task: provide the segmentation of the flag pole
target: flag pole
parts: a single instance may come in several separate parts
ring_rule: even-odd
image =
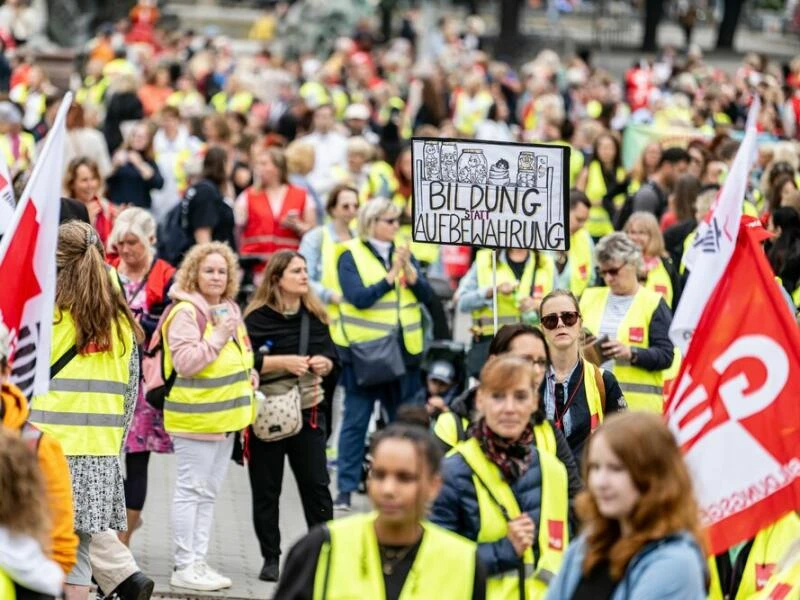
[[[497,297],[497,252],[494,248],[492,251],[492,285],[493,289],[492,300],[493,324],[493,331],[496,336],[498,329],[498,320]]]

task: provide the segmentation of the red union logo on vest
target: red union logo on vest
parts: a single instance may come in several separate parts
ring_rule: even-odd
[[[564,529],[564,525],[563,521],[553,520],[548,520],[548,545],[550,549],[557,550],[563,550]]]
[[[768,409],[785,388],[789,377],[789,360],[784,348],[768,335],[741,335],[715,356],[710,352],[704,368],[687,370],[679,381],[673,410],[668,413],[669,423],[685,453],[687,463],[695,476],[697,494],[705,524],[717,522],[744,510],[791,483],[800,474],[790,460],[784,465],[782,461],[791,457],[780,457],[763,443],[765,439],[752,419]],[[698,382],[693,377],[695,371],[699,373]],[[713,402],[715,393],[720,402]]]
[[[644,340],[644,328],[640,327],[629,327],[629,341],[632,343],[642,343]]]

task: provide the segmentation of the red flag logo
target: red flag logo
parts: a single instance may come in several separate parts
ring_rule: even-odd
[[[800,405],[796,398],[800,386],[800,333],[777,286],[760,244],[746,225],[742,225],[731,260],[703,312],[669,401],[666,416],[680,444],[693,477],[703,523],[707,526],[711,552],[717,554],[737,543],[752,537],[761,529],[800,506]]]

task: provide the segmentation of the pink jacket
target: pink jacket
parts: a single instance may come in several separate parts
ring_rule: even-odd
[[[169,346],[175,370],[182,376],[189,377],[198,373],[215,360],[227,341],[227,337],[219,330],[214,328],[208,338],[204,338],[194,315],[188,310],[180,309],[172,318],[168,327],[166,341]],[[193,304],[197,312],[204,315],[208,323],[212,322],[209,305],[200,293],[185,292],[176,285],[170,289],[169,297],[176,302],[187,301]],[[208,440],[223,440],[226,434],[201,434],[179,433],[178,437]],[[229,307],[232,315],[241,323],[242,317],[238,304],[230,300],[223,300]]]

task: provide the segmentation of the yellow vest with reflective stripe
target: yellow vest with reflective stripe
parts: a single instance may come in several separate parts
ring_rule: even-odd
[[[111,81],[106,77],[102,77],[97,79],[88,75],[84,80],[82,86],[76,91],[76,102],[83,105],[88,102],[96,106],[101,106],[104,101],[105,95]]]
[[[782,559],[793,543],[800,538],[800,518],[794,513],[790,513],[771,525],[759,531],[755,537],[743,571],[741,580],[736,595],[730,600],[744,600],[752,598],[757,592],[762,590],[766,587],[771,575],[775,573],[777,563]],[[708,600],[722,600],[727,597],[723,592],[720,581],[715,559],[712,555],[708,560],[711,581]]]
[[[338,519],[327,523],[331,539],[323,544],[317,564],[314,580],[313,600],[386,600],[384,577],[374,524],[377,512]],[[469,540],[426,521],[421,521],[424,533],[416,555],[399,596],[400,600],[426,600],[432,598],[459,600],[470,600],[473,596],[477,545]]]
[[[599,161],[595,160],[589,164],[585,189],[585,193],[591,202],[592,206],[589,213],[589,218],[586,225],[587,230],[594,239],[612,233],[614,229],[607,211],[602,205],[602,201],[608,192]],[[616,208],[621,208],[625,201],[625,193],[620,193],[613,198],[613,202]],[[616,179],[618,183],[624,181],[626,174],[624,168],[618,167],[616,173]]]
[[[434,425],[433,432],[436,436],[451,447],[467,439],[466,432],[470,424],[468,419],[460,416],[451,411],[439,415]],[[554,456],[558,455],[555,436],[552,424],[548,420],[533,426],[535,442],[538,449]],[[459,420],[461,425],[460,430],[458,426]]]
[[[753,598],[756,600],[795,600],[800,597],[800,556],[795,556],[792,560],[770,579],[764,589]]]
[[[542,477],[540,518],[536,526],[539,561],[535,564],[533,550],[529,547],[522,556],[526,574],[526,598],[537,599],[545,596],[549,582],[559,570],[568,542],[568,484],[566,468],[556,457],[543,452],[538,452]],[[455,446],[451,453],[460,453],[473,472],[473,484],[475,488],[480,518],[480,527],[477,544],[494,542],[507,536],[508,526],[506,518],[494,500],[504,507],[508,519],[513,519],[521,514],[519,505],[510,486],[503,478],[498,468],[485,455],[476,439],[472,438]],[[518,570],[490,576],[487,582],[487,600],[517,600],[520,596]]]
[[[619,383],[629,408],[633,410],[644,410],[661,414],[663,408],[663,371],[648,371],[636,366],[621,364],[615,361],[613,371]],[[659,294],[644,287],[640,287],[628,311],[620,323],[617,333],[617,340],[630,347],[649,348],[649,328],[652,317],[662,298]],[[596,335],[599,330],[610,290],[606,287],[594,287],[586,290],[580,301],[580,311],[583,317],[585,326]]]
[[[685,239],[683,245],[683,251],[681,261],[679,268],[679,274],[682,275],[685,273],[687,265],[684,260],[697,234],[697,228],[695,230],[689,233]]]
[[[648,272],[645,287],[663,296],[671,308],[674,296],[674,292],[671,279],[662,259],[659,259],[658,265]]]
[[[526,297],[530,296],[539,301],[553,290],[555,267],[553,260],[550,256],[531,251],[520,280],[518,280],[504,258],[505,254],[498,256],[497,265],[497,286],[507,282],[517,284],[519,293]],[[498,327],[521,322],[521,314],[516,300],[517,294],[497,294]],[[478,288],[492,287],[492,249],[483,249],[478,251],[476,258]],[[479,329],[479,335],[494,335],[494,331],[492,307],[490,306],[472,312],[473,328]]]
[[[338,276],[338,260],[344,249],[343,243],[334,240],[327,225],[322,225],[321,263],[321,286],[341,296],[342,292]],[[329,328],[331,337],[335,344],[342,346],[347,345],[342,335],[339,321],[340,317],[339,305],[329,303],[325,306],[329,317]]]
[[[118,456],[123,444],[125,410],[124,397],[129,378],[129,366],[135,343],[131,326],[123,315],[118,315],[119,333],[115,324],[112,328],[112,341],[110,350],[76,355],[50,382],[48,394],[33,397],[29,420],[43,432],[57,438],[66,456]],[[56,362],[76,343],[76,329],[70,312],[56,309],[53,326],[50,365]]]
[[[582,228],[570,237],[570,248],[568,252],[570,271],[570,290],[578,299],[581,296],[592,278],[594,269],[592,252],[593,248],[591,237],[589,233],[585,228]]]
[[[255,98],[250,92],[244,91],[237,92],[230,98],[225,91],[221,91],[213,95],[210,102],[215,111],[219,113],[224,113],[230,111],[245,114],[251,107]]]
[[[418,300],[409,288],[396,282],[395,287],[384,295],[372,306],[366,309],[359,309],[344,300],[340,303],[341,325],[346,338],[344,346],[348,346],[352,343],[370,342],[394,334],[399,324],[402,330],[403,340],[406,351],[411,355],[419,355],[423,349],[422,315]],[[384,279],[388,271],[362,240],[357,238],[344,243],[344,250],[350,251],[364,286],[368,287]],[[398,297],[399,299],[399,321],[398,318]]]
[[[236,340],[229,339],[220,351],[216,359],[196,374],[185,377],[178,374],[164,405],[164,428],[169,433],[187,432],[196,433],[223,433],[241,430],[253,422],[254,414],[253,390],[249,377],[253,366],[253,355],[244,325],[240,324],[237,329]],[[194,314],[196,308],[189,302],[180,302],[171,310],[162,327],[161,333],[164,344],[163,355],[165,380],[173,371],[174,367],[167,337],[169,325],[179,310],[190,310]],[[213,325],[208,321],[203,337],[207,339],[213,330]]]

